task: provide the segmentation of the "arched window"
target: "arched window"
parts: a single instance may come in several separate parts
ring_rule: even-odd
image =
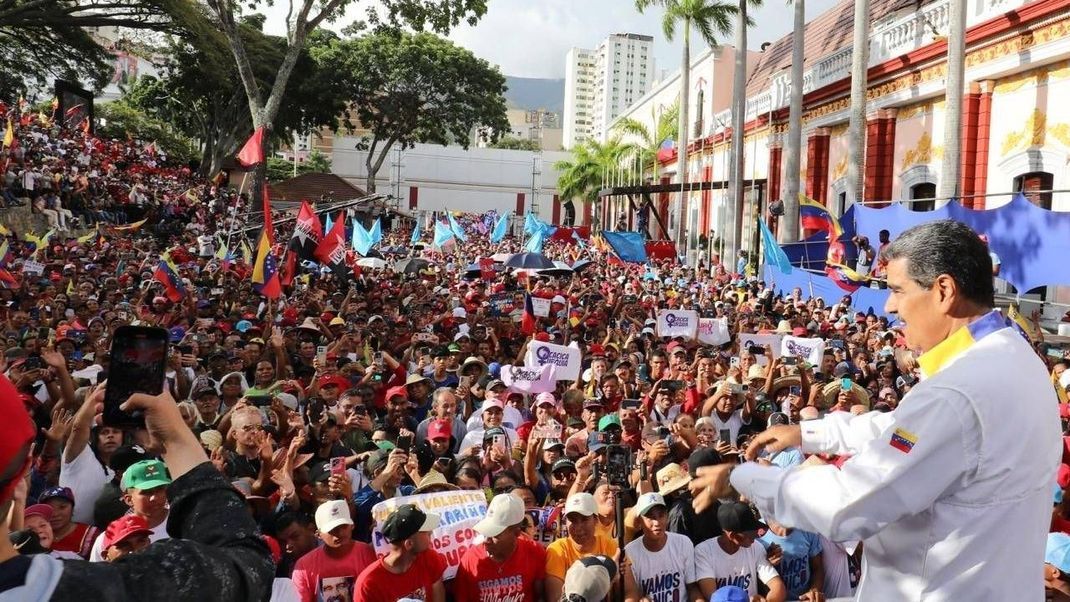
[[[1050,210],[1052,202],[1052,191],[1054,183],[1054,177],[1052,173],[1038,171],[1029,173],[1019,176],[1014,179],[1014,191],[1023,193],[1026,198],[1035,205],[1041,208]]]
[[[914,211],[931,211],[935,209],[936,186],[934,183],[924,182],[911,186],[910,191],[910,209]]]

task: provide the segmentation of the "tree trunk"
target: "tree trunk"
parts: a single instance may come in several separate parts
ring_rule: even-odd
[[[723,229],[726,237],[725,253],[720,259],[727,264],[729,271],[734,271],[737,254],[741,248],[742,234],[744,188],[743,178],[745,153],[744,136],[746,101],[747,49],[747,0],[740,0],[735,35],[735,61],[733,79],[732,133],[732,158],[729,176],[726,218],[727,223]]]
[[[781,242],[791,243],[799,240],[799,198],[800,185],[799,176],[801,161],[801,145],[804,53],[805,33],[805,0],[794,0],[794,26],[792,52],[791,87],[789,105],[789,128],[786,143],[786,156],[781,198],[784,205],[783,226],[779,231]]]
[[[847,190],[846,194],[848,202],[860,203],[864,202],[864,175],[866,140],[866,97],[869,55],[869,0],[855,0],[854,17],[854,31],[851,76],[851,88],[848,142],[847,175]]]
[[[950,0],[950,10],[948,44],[945,116],[944,135],[944,150],[942,162],[938,197],[947,198],[957,197],[960,193],[961,167],[960,147],[962,138],[961,111],[963,105],[966,14],[966,0]]]
[[[688,140],[690,76],[690,55],[689,42],[691,22],[685,19],[683,23],[683,45],[680,86],[680,102],[679,117],[677,175],[681,190],[675,200],[673,213],[674,217],[672,236],[677,247],[678,254],[686,255],[688,245],[684,235],[685,230],[684,225],[687,206],[685,189],[688,179],[687,162]]]

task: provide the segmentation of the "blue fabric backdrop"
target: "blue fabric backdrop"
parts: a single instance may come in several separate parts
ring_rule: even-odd
[[[847,293],[828,277],[821,273],[797,269],[786,275],[767,266],[765,270],[765,279],[777,294],[786,294],[796,287],[801,288],[804,298],[812,296],[822,298],[829,305],[837,303]],[[886,289],[861,288],[850,294],[853,308],[858,311],[871,312],[879,316],[889,316],[884,309],[889,293]]]

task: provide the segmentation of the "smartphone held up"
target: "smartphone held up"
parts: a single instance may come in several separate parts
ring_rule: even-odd
[[[103,420],[105,425],[121,427],[144,426],[144,417],[141,411],[123,411],[120,407],[134,393],[157,395],[163,393],[168,353],[168,332],[161,328],[126,325],[119,327],[114,334],[110,350],[110,360],[104,404]]]

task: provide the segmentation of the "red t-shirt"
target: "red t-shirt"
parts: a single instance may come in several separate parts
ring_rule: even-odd
[[[97,527],[92,526],[80,523],[75,523],[75,529],[62,539],[53,540],[52,547],[52,551],[63,551],[76,553],[88,561],[90,552],[94,542],[100,531]]]
[[[327,555],[326,548],[322,546],[306,554],[296,561],[292,575],[292,579],[302,602],[314,602],[318,600],[341,600],[347,602],[354,600],[355,584],[359,575],[377,559],[373,549],[369,544],[355,541],[349,553],[340,558],[333,558]]]
[[[517,541],[517,547],[509,558],[501,564],[488,557],[485,546],[481,545],[470,547],[461,559],[457,574],[452,583],[455,600],[477,602],[532,602],[536,600],[534,586],[535,582],[544,579],[546,550],[540,545],[527,537],[520,537]]]
[[[402,598],[410,598],[418,600],[430,600],[434,584],[442,580],[447,565],[444,557],[434,550],[428,549],[419,555],[411,566],[404,574],[398,575],[388,570],[381,559],[376,560],[361,573],[357,580],[355,602],[395,602]]]

